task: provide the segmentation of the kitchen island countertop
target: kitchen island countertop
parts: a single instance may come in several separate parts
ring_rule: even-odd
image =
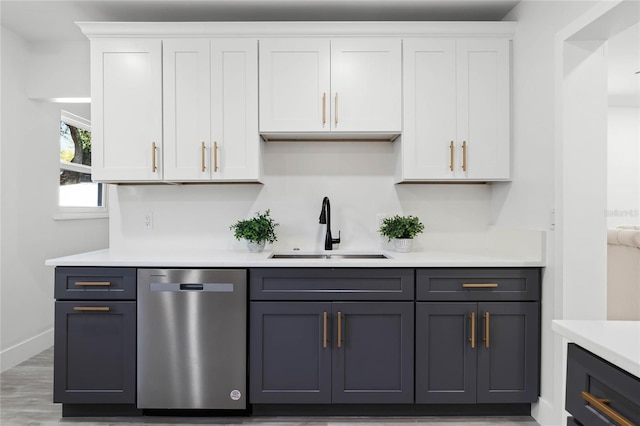
[[[640,321],[617,321],[573,320],[552,320],[552,330],[563,337],[635,376],[640,378]]]

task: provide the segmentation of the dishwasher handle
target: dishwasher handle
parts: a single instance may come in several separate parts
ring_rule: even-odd
[[[192,291],[202,291],[204,288],[204,284],[200,283],[200,284],[187,283],[183,283],[178,287],[183,291],[187,290]]]
[[[234,283],[150,283],[150,290],[153,292],[187,292],[192,291],[205,292],[230,293],[234,292]]]

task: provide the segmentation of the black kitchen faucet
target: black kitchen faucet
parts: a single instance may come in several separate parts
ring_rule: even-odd
[[[321,213],[319,219],[319,224],[326,224],[325,250],[333,250],[333,244],[340,244],[340,230],[339,232],[339,236],[336,240],[332,238],[331,227],[331,211],[329,198],[325,196],[323,199]]]

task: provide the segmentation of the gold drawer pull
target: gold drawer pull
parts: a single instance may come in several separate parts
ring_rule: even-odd
[[[342,329],[341,318],[341,313],[342,312],[338,311],[337,318],[338,322],[337,323],[337,347],[340,348],[341,348],[342,333],[341,327]]]
[[[609,401],[605,399],[600,399],[595,397],[588,392],[582,391],[581,394],[582,398],[596,409],[615,423],[620,426],[635,426],[635,424],[630,421],[607,405],[606,405]]]
[[[449,167],[452,172],[454,171],[454,141],[450,141],[450,165]]]
[[[463,283],[462,286],[464,288],[494,288],[498,287],[498,283]]]
[[[462,170],[466,172],[467,170],[467,142],[465,141],[463,141],[462,149],[463,151],[463,155]]]
[[[111,286],[111,282],[103,281],[88,282],[84,281],[78,281],[73,284],[76,286]]]
[[[485,312],[484,316],[485,322],[485,348],[489,348],[490,346],[490,314],[489,312]]]
[[[74,311],[83,311],[102,312],[106,312],[110,311],[110,308],[108,307],[84,307],[80,306],[82,307],[74,307]]]
[[[475,311],[470,313],[471,331],[471,337],[470,335],[471,347],[473,349],[475,349],[475,344],[476,324],[476,315]]]
[[[202,141],[201,144],[201,171],[204,172],[206,171],[206,165],[205,161],[206,151],[206,145],[204,141]]]
[[[325,348],[326,350],[327,344],[327,311],[323,312],[323,348]]]
[[[152,172],[154,172],[154,174],[157,170],[157,157],[156,159],[157,153],[157,147],[155,142],[152,142]]]
[[[214,165],[213,172],[218,172],[218,145],[217,141],[214,141],[214,147],[213,151],[214,155]]]
[[[326,122],[326,92],[324,92],[322,98],[322,123],[323,127],[325,126]]]

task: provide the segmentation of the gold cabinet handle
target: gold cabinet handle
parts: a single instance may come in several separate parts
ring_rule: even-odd
[[[620,426],[635,426],[634,424],[616,411],[607,405],[608,401],[604,399],[600,399],[595,397],[591,394],[582,390],[581,394],[582,398],[605,416],[612,420],[615,423]]]
[[[204,141],[202,141],[201,144],[201,171],[204,172],[205,172],[206,168],[205,159],[206,146]]]
[[[154,174],[157,170],[157,160],[156,162],[157,150],[156,143],[154,142],[152,142],[152,172],[154,172]]]
[[[494,288],[498,287],[498,283],[463,283],[462,286],[464,288]]]
[[[454,171],[454,141],[450,141],[450,171]]]
[[[327,313],[326,310],[323,314],[323,348],[325,348],[326,350],[327,344]]]
[[[217,141],[214,141],[214,170],[212,171],[217,172],[218,170],[218,145]]]
[[[475,344],[476,324],[476,313],[471,311],[470,316],[470,325],[471,331],[470,336],[471,348],[475,350]]]
[[[338,123],[338,94],[336,91],[335,98],[335,107],[334,112],[335,124],[337,127]]]
[[[73,284],[76,286],[111,286],[111,282],[103,281],[88,282],[82,281],[78,281]]]
[[[110,311],[110,307],[92,307],[78,306],[73,308],[75,312],[76,311],[82,311],[101,312],[106,312]]]
[[[341,318],[341,312],[339,311],[337,315],[337,347],[340,348],[341,348],[342,333],[341,327],[342,329]]]
[[[467,142],[465,141],[463,141],[462,148],[463,153],[462,170],[466,172],[467,170]]]
[[[490,316],[489,312],[485,312],[484,314],[485,326],[485,338],[484,336],[485,344],[485,348],[489,348],[490,346]]]
[[[322,101],[322,122],[323,128],[326,123],[326,92],[323,92]]]

